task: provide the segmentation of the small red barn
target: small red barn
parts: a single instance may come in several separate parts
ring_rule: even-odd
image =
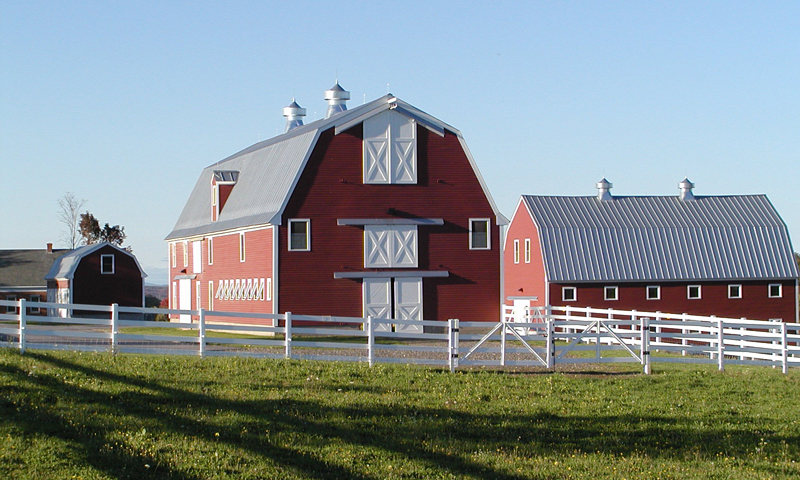
[[[171,306],[183,309],[203,308],[226,311],[300,314],[411,319],[437,319],[458,318],[464,321],[498,321],[501,302],[501,226],[507,222],[497,209],[459,130],[390,95],[348,110],[345,104],[350,95],[337,84],[325,94],[329,104],[327,117],[304,126],[302,120],[305,110],[294,102],[283,110],[288,122],[286,133],[252,146],[204,169],[168,239],[171,274]]]
[[[765,195],[695,196],[692,192],[693,184],[686,179],[679,184],[680,196],[611,196],[611,184],[604,178],[597,186],[598,196],[571,197],[557,196],[522,196],[509,226],[504,256],[505,304],[523,306],[573,306],[675,313],[796,322],[798,318],[797,296],[798,272],[787,228],[779,215]]]
[[[110,305],[115,303],[121,306],[144,307],[144,280],[147,276],[132,253],[106,242],[82,246],[56,259],[46,277],[48,302],[96,305]]]

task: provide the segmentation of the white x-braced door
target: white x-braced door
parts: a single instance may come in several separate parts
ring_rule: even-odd
[[[380,319],[389,319],[392,315],[392,284],[390,278],[365,278],[363,281],[363,300],[364,304],[363,313],[365,317],[369,316]],[[387,323],[380,323],[375,325],[375,331],[391,331],[391,324]]]
[[[417,225],[367,225],[364,232],[365,268],[414,268],[418,266],[418,240]]]
[[[395,318],[399,320],[407,320],[420,321],[423,319],[422,314],[423,310],[422,305],[422,277],[409,277],[407,278],[397,278],[394,280],[395,284]],[[396,324],[396,331],[410,333],[423,333],[423,329],[422,325],[408,325]]]

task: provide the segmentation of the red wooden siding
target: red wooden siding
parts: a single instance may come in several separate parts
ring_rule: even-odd
[[[82,259],[75,271],[73,283],[73,302],[78,304],[105,305],[116,303],[122,306],[142,307],[144,298],[142,274],[134,258],[109,246],[105,246],[93,252]],[[113,274],[102,274],[100,267],[101,255],[113,255],[115,265]]]
[[[568,305],[586,307],[619,309],[623,310],[660,311],[667,313],[687,313],[697,315],[712,315],[729,318],[745,318],[757,320],[766,320],[779,318],[787,322],[795,322],[797,294],[795,281],[784,281],[677,282],[671,283],[620,283],[610,282],[606,284],[551,284],[550,289],[551,304],[564,306]],[[562,286],[575,286],[577,291],[577,301],[562,302]],[[646,289],[647,285],[661,285],[661,300],[646,300]],[[742,299],[728,299],[728,288],[730,284],[742,284]],[[604,300],[604,286],[618,286],[619,300]],[[780,283],[782,287],[782,298],[768,298],[768,284]],[[701,299],[687,299],[687,285],[701,285]]]
[[[545,306],[547,301],[543,259],[537,229],[524,205],[520,202],[508,231],[506,238],[504,254],[504,273],[505,279],[504,284],[505,290],[504,301],[508,306],[514,303],[507,298],[513,296],[538,297],[537,301],[532,301],[530,306]],[[530,263],[525,263],[525,239],[530,239],[531,247],[531,256]],[[519,263],[514,263],[514,240],[518,240],[520,252]]]
[[[362,129],[360,125],[335,136],[331,130],[322,133],[284,213],[279,238],[280,297],[279,310],[303,314],[362,316],[362,286],[360,280],[334,279],[333,272],[364,272],[363,227],[337,225],[337,218],[384,218],[405,217],[444,218],[445,226],[419,226],[419,270],[448,270],[449,278],[423,278],[423,318],[428,319],[458,318],[464,321],[496,321],[499,317],[500,295],[499,263],[500,259],[499,228],[495,224],[495,216],[456,136],[448,133],[442,138],[418,126],[418,183],[414,185],[364,185],[362,178]],[[291,218],[311,218],[311,252],[288,252],[286,227]],[[491,226],[491,250],[469,250],[469,218],[488,218]],[[390,208],[394,208],[394,216],[386,211]]]

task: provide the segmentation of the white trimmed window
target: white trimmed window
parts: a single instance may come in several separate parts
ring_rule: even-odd
[[[742,285],[738,284],[729,284],[728,287],[728,298],[733,299],[738,299],[742,298]]]
[[[615,301],[619,299],[618,294],[619,294],[617,286],[605,286],[604,289],[604,300],[609,301]]]
[[[206,242],[207,246],[207,251],[208,265],[212,265],[213,263],[213,237],[209,237]]]
[[[659,286],[647,286],[646,289],[646,299],[649,300],[659,300],[660,298],[661,291],[661,287]]]
[[[196,299],[195,308],[199,310],[202,306],[201,302],[202,298],[202,294],[201,281],[196,281],[196,287],[195,285],[196,295]]]
[[[202,241],[198,240],[192,242],[192,273],[202,273]]]
[[[363,183],[368,184],[417,184],[417,155],[416,122],[409,117],[390,110],[366,119],[363,123]]]
[[[699,285],[688,285],[687,288],[687,299],[701,299],[701,286]]]
[[[513,259],[515,264],[519,264],[520,260],[520,248],[519,241],[520,240],[516,239],[513,242]]]
[[[115,274],[115,260],[114,255],[101,255],[100,261],[101,274]]]
[[[8,305],[7,307],[6,305],[6,313],[17,313],[17,307],[12,305]],[[10,296],[6,296],[6,300],[11,302],[15,302],[18,300],[16,295],[8,295]]]
[[[266,287],[264,287],[264,280],[262,277],[261,282],[262,291],[261,300],[264,300],[266,294],[266,301],[272,301],[272,279],[267,277],[266,282]]]
[[[183,251],[183,266],[188,268],[189,254],[188,242],[186,241],[185,241],[183,243],[182,241]]]
[[[30,301],[34,303],[41,302],[41,296],[39,295],[31,295],[30,297]],[[41,312],[41,308],[39,307],[31,307],[29,310],[30,313],[39,313]]]
[[[782,296],[782,285],[780,284],[769,284],[768,287],[768,297],[771,298],[781,298]]]
[[[470,239],[469,244],[469,249],[474,250],[487,250],[491,248],[490,233],[490,219],[470,219],[469,222]]]
[[[416,225],[366,225],[364,229],[364,268],[414,268],[418,266],[418,234]]]
[[[577,301],[577,292],[576,287],[566,286],[562,288],[562,301]]]
[[[310,232],[310,219],[291,219],[288,223],[288,251],[311,251]]]
[[[239,256],[240,262],[245,262],[245,234],[246,233],[242,232],[239,235]]]
[[[214,305],[215,292],[214,288],[213,281],[209,281],[208,284],[208,309],[213,311]]]
[[[172,267],[176,267],[178,265],[177,264],[176,243],[172,243],[170,244],[171,256],[171,261]]]
[[[530,263],[531,259],[531,241],[528,237],[524,241],[524,262],[526,263]]]

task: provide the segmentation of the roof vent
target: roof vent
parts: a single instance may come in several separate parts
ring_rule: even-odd
[[[285,132],[287,132],[295,128],[303,125],[302,117],[306,116],[306,109],[299,106],[293,98],[292,103],[288,106],[283,108],[283,116],[286,117],[287,121]]]
[[[336,84],[324,93],[324,98],[328,103],[328,107],[326,115],[326,119],[333,115],[347,110],[346,101],[350,99],[350,93],[342,88],[337,82]]]
[[[611,195],[610,190],[614,185],[604,178],[595,185],[598,191],[597,199],[601,201],[609,201],[613,200],[613,196]]]
[[[690,182],[688,178],[683,178],[685,179],[678,184],[680,191],[679,198],[684,201],[690,201],[695,200],[695,196],[693,194],[692,190],[696,184]]]

